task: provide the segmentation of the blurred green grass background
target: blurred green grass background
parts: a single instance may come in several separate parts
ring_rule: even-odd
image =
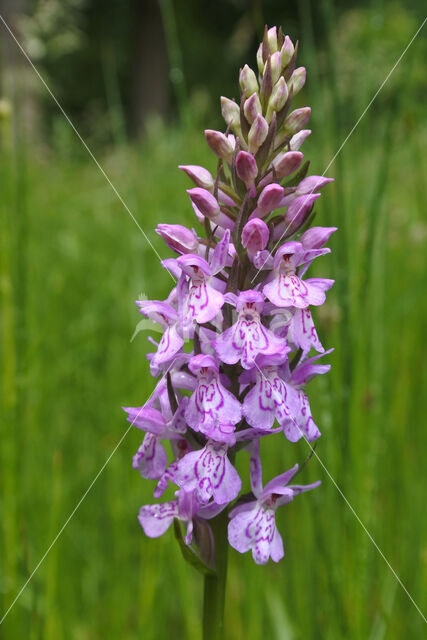
[[[0,615],[6,610],[128,427],[120,406],[142,404],[153,389],[145,354],[149,349],[145,332],[132,336],[139,318],[132,302],[142,295],[162,300],[172,284],[148,244],[66,123],[58,119],[52,146],[36,148],[15,136],[19,113],[1,120],[1,333],[2,365]],[[336,285],[315,317],[324,346],[333,348],[331,374],[309,384],[312,409],[323,435],[316,452],[420,608],[425,604],[427,565],[425,497],[425,353],[425,189],[427,133],[417,99],[425,43],[419,38],[327,173],[337,179],[320,198],[316,223],[340,227],[330,243],[334,254],[317,262],[315,274],[336,278]],[[200,638],[202,579],[183,561],[171,531],[159,540],[146,540],[136,519],[139,506],[152,500],[152,485],[131,469],[131,458],[142,438],[135,428],[128,434],[2,625],[0,638],[61,640]],[[227,638],[253,640],[264,637],[280,640],[353,638],[367,640],[423,638],[424,622],[318,460],[312,459],[304,472],[304,483],[320,478],[323,487],[279,512],[278,525],[284,537],[286,557],[280,564],[256,567],[250,556],[230,552],[226,614]],[[314,174],[322,173],[419,24],[416,19],[396,8],[375,43],[369,39],[370,22],[363,11],[347,12],[347,36],[332,23],[324,51],[317,52],[308,15],[301,36],[309,80],[301,102],[313,106],[312,135],[303,146]],[[185,122],[166,125],[152,118],[143,142],[118,144],[101,150],[100,162],[162,257],[170,255],[153,230],[158,221],[196,226],[185,190],[189,185],[177,164],[201,164],[215,170],[191,104]],[[308,455],[308,445],[263,441],[264,478],[268,479]],[[249,463],[243,452],[238,467],[246,477]]]

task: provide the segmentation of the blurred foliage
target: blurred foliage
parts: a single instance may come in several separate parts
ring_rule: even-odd
[[[368,103],[377,77],[384,79],[422,21],[422,2],[369,1],[337,0],[333,5],[331,0],[294,0],[284,3],[280,0],[268,0],[201,2],[197,0],[149,0],[137,10],[137,0],[125,2],[94,0],[31,0],[31,11],[18,17],[26,49],[45,75],[48,83],[65,109],[89,137],[99,142],[112,142],[109,110],[111,110],[111,82],[116,83],[116,98],[129,134],[132,138],[132,109],[139,108],[131,102],[132,84],[139,79],[133,72],[134,65],[146,65],[146,60],[135,60],[137,41],[141,34],[139,23],[145,19],[161,21],[165,28],[169,67],[161,81],[170,85],[169,118],[176,119],[177,111],[187,110],[189,119],[197,124],[219,123],[219,95],[236,96],[236,70],[246,62],[255,50],[265,23],[282,24],[291,37],[301,40],[300,65],[308,62],[307,48],[309,43],[316,48],[315,66],[323,77],[330,72],[330,54],[327,43],[333,19],[335,46],[341,54],[334,57],[339,88],[344,109],[349,118],[355,118],[351,110],[352,98],[357,92]],[[420,95],[427,69],[426,41],[414,69],[399,67],[395,73],[411,75],[405,86],[405,102],[412,114],[422,115]],[[49,96],[39,87],[45,120],[49,128],[57,113]],[[378,108],[390,99],[386,86],[377,103]],[[144,14],[144,6],[158,6],[157,12]],[[162,48],[166,44],[159,40],[156,46]],[[156,56],[155,48],[149,54]],[[184,106],[176,103],[185,100]]]

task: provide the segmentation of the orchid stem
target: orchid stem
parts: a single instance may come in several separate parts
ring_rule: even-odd
[[[227,531],[228,517],[227,509],[211,520],[211,526],[215,538],[216,572],[214,575],[205,575],[204,582],[203,627],[203,640],[222,640],[224,629],[224,611],[227,569],[228,551]]]

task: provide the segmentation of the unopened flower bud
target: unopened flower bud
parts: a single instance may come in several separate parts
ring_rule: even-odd
[[[256,118],[258,114],[262,115],[262,109],[261,104],[258,93],[253,93],[244,103],[244,114],[249,124],[252,124]]]
[[[238,105],[233,101],[223,96],[221,98],[221,112],[224,119],[227,125],[231,127],[234,131],[240,131],[240,110]]]
[[[241,151],[237,154],[236,161],[236,170],[239,177],[244,183],[248,190],[254,187],[254,183],[256,176],[257,178],[258,170],[257,164],[253,155],[245,151]]]
[[[233,147],[229,139],[221,132],[213,130],[205,130],[205,134],[206,140],[209,146],[216,155],[221,158],[226,160],[227,162],[231,161],[233,153]]]
[[[311,249],[316,249],[321,248],[325,245],[329,238],[337,229],[337,227],[311,227],[304,232],[299,241],[303,244],[304,248]]]
[[[193,181],[197,186],[209,190],[207,191],[212,191],[214,187],[214,180],[211,174],[208,170],[203,167],[195,165],[179,165],[179,169],[183,170]]]
[[[163,239],[168,247],[180,254],[189,253],[196,253],[199,245],[198,239],[194,231],[188,229],[182,225],[178,224],[158,224],[156,231]]]
[[[300,131],[307,123],[310,117],[311,111],[311,107],[302,107],[291,112],[287,117],[284,123],[283,131],[288,136],[292,136],[296,133]]]
[[[202,214],[209,218],[214,217],[220,213],[220,207],[218,202],[214,196],[208,191],[204,189],[196,187],[187,191],[192,201],[196,206]]]
[[[277,51],[278,47],[277,36],[277,31],[276,27],[272,27],[267,32],[269,48],[270,48],[270,53],[272,54]]]
[[[277,112],[281,110],[284,106],[286,102],[288,95],[288,88],[285,80],[283,76],[281,76],[273,89],[273,90],[269,100],[266,116],[266,121],[270,123],[273,112]]]
[[[281,59],[281,52],[277,51],[271,55],[271,70],[273,87],[278,80],[280,76],[282,68]]]
[[[253,257],[257,252],[265,249],[269,238],[269,229],[265,222],[259,218],[254,218],[246,223],[242,231],[242,245],[247,251],[249,257]]]
[[[298,169],[302,162],[303,158],[303,153],[296,151],[291,151],[289,152],[283,152],[277,155],[271,164],[274,167],[277,178],[281,179],[291,174]]]
[[[283,69],[288,65],[294,53],[294,45],[287,34],[285,37],[284,43],[281,50],[281,65]]]
[[[242,92],[246,92],[247,97],[248,96],[259,90],[258,82],[255,74],[253,70],[246,64],[240,72],[239,81]]]
[[[257,206],[262,215],[265,215],[277,208],[284,195],[284,189],[280,184],[274,183],[266,186],[261,193],[258,199]]]
[[[296,230],[304,223],[312,208],[316,199],[321,196],[319,194],[311,194],[297,197],[292,201],[287,210],[285,217],[285,222],[291,231]]]
[[[333,181],[333,178],[329,178],[321,176],[308,176],[301,181],[297,187],[296,195],[301,195],[310,194],[316,192],[322,188],[327,184]]]
[[[249,131],[248,137],[249,153],[256,153],[260,146],[262,145],[266,138],[268,133],[268,124],[266,120],[259,114],[254,121]]]
[[[258,69],[261,76],[263,74],[265,65],[263,58],[262,51],[262,43],[261,43],[258,48],[256,56]]]
[[[295,69],[292,74],[288,82],[289,88],[289,92],[292,87],[293,97],[301,90],[305,83],[306,79],[306,71],[305,67],[300,67]]]
[[[290,148],[292,151],[296,151],[300,148],[307,137],[311,134],[311,130],[301,130],[301,131],[294,135],[290,140],[289,144]]]

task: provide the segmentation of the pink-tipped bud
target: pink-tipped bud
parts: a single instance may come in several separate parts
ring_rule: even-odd
[[[211,174],[208,170],[203,167],[195,165],[179,165],[179,169],[185,172],[193,181],[197,186],[209,190],[207,191],[212,191],[214,187],[214,180]]]
[[[305,67],[300,67],[295,69],[292,74],[288,82],[289,90],[290,91],[292,87],[293,97],[302,89],[306,81],[306,71]]]
[[[259,218],[254,218],[246,223],[242,231],[242,245],[247,251],[249,257],[253,257],[257,252],[265,249],[269,238],[269,229],[265,222]]]
[[[278,81],[273,88],[273,90],[269,100],[266,116],[267,121],[270,122],[274,111],[277,112],[281,110],[284,106],[288,97],[288,88],[285,80],[283,76],[281,76]]]
[[[291,174],[298,169],[302,162],[303,158],[303,153],[295,151],[291,151],[289,152],[282,152],[273,160],[272,165],[274,167],[277,178],[281,179]]]
[[[271,28],[269,28],[267,33],[270,52],[272,54],[277,51],[278,47],[277,34],[277,30],[275,26]]]
[[[289,143],[290,148],[292,151],[296,151],[300,148],[307,137],[311,134],[311,130],[308,130],[304,129],[299,132],[292,137]]]
[[[327,184],[334,181],[334,179],[321,176],[308,176],[301,181],[297,187],[296,195],[301,195],[310,194],[316,192],[322,188]]]
[[[258,93],[253,93],[244,103],[244,114],[249,124],[252,124],[256,118],[258,114],[262,115],[262,109],[260,99]]]
[[[263,74],[264,70],[265,64],[263,60],[262,49],[262,43],[261,43],[258,48],[256,56],[258,69],[261,76]]]
[[[192,189],[187,190],[192,202],[198,209],[202,214],[209,218],[215,218],[220,212],[220,207],[218,202],[214,196],[208,191],[204,189],[196,187]]]
[[[291,112],[287,117],[285,121],[283,130],[286,135],[291,136],[300,131],[307,123],[310,117],[311,111],[311,107],[302,107]]]
[[[284,43],[281,50],[281,63],[283,70],[288,65],[294,53],[294,45],[287,34],[285,37]]]
[[[221,112],[224,119],[227,125],[231,127],[233,131],[240,130],[240,109],[238,105],[233,101],[223,96],[221,98]]]
[[[258,82],[254,71],[246,64],[245,65],[239,74],[239,81],[242,92],[248,96],[259,90]]]
[[[291,231],[296,230],[304,223],[312,208],[316,199],[321,196],[319,194],[311,194],[297,197],[292,201],[287,210],[285,218],[285,222]]]
[[[277,208],[284,195],[284,188],[278,184],[274,183],[266,186],[261,193],[258,199],[257,206],[258,210],[264,215],[265,215]]]
[[[156,229],[156,231],[163,239],[169,248],[180,254],[191,253],[197,253],[199,242],[195,232],[179,224],[159,224]]]
[[[305,249],[317,249],[321,248],[326,244],[330,236],[338,229],[335,227],[311,227],[304,232],[301,237],[300,241]]]
[[[257,178],[258,170],[257,164],[253,155],[245,151],[241,151],[237,154],[236,161],[236,170],[239,177],[243,182],[248,190],[254,187],[256,176]]]
[[[228,137],[221,132],[213,130],[205,130],[205,134],[206,140],[209,146],[216,155],[230,163],[233,153],[233,147]]]
[[[255,154],[266,139],[268,132],[268,124],[262,115],[258,114],[251,126],[248,135],[248,140],[249,152]]]
[[[281,52],[277,51],[271,55],[271,69],[272,81],[273,87],[278,80],[280,76],[282,68],[281,57]]]

